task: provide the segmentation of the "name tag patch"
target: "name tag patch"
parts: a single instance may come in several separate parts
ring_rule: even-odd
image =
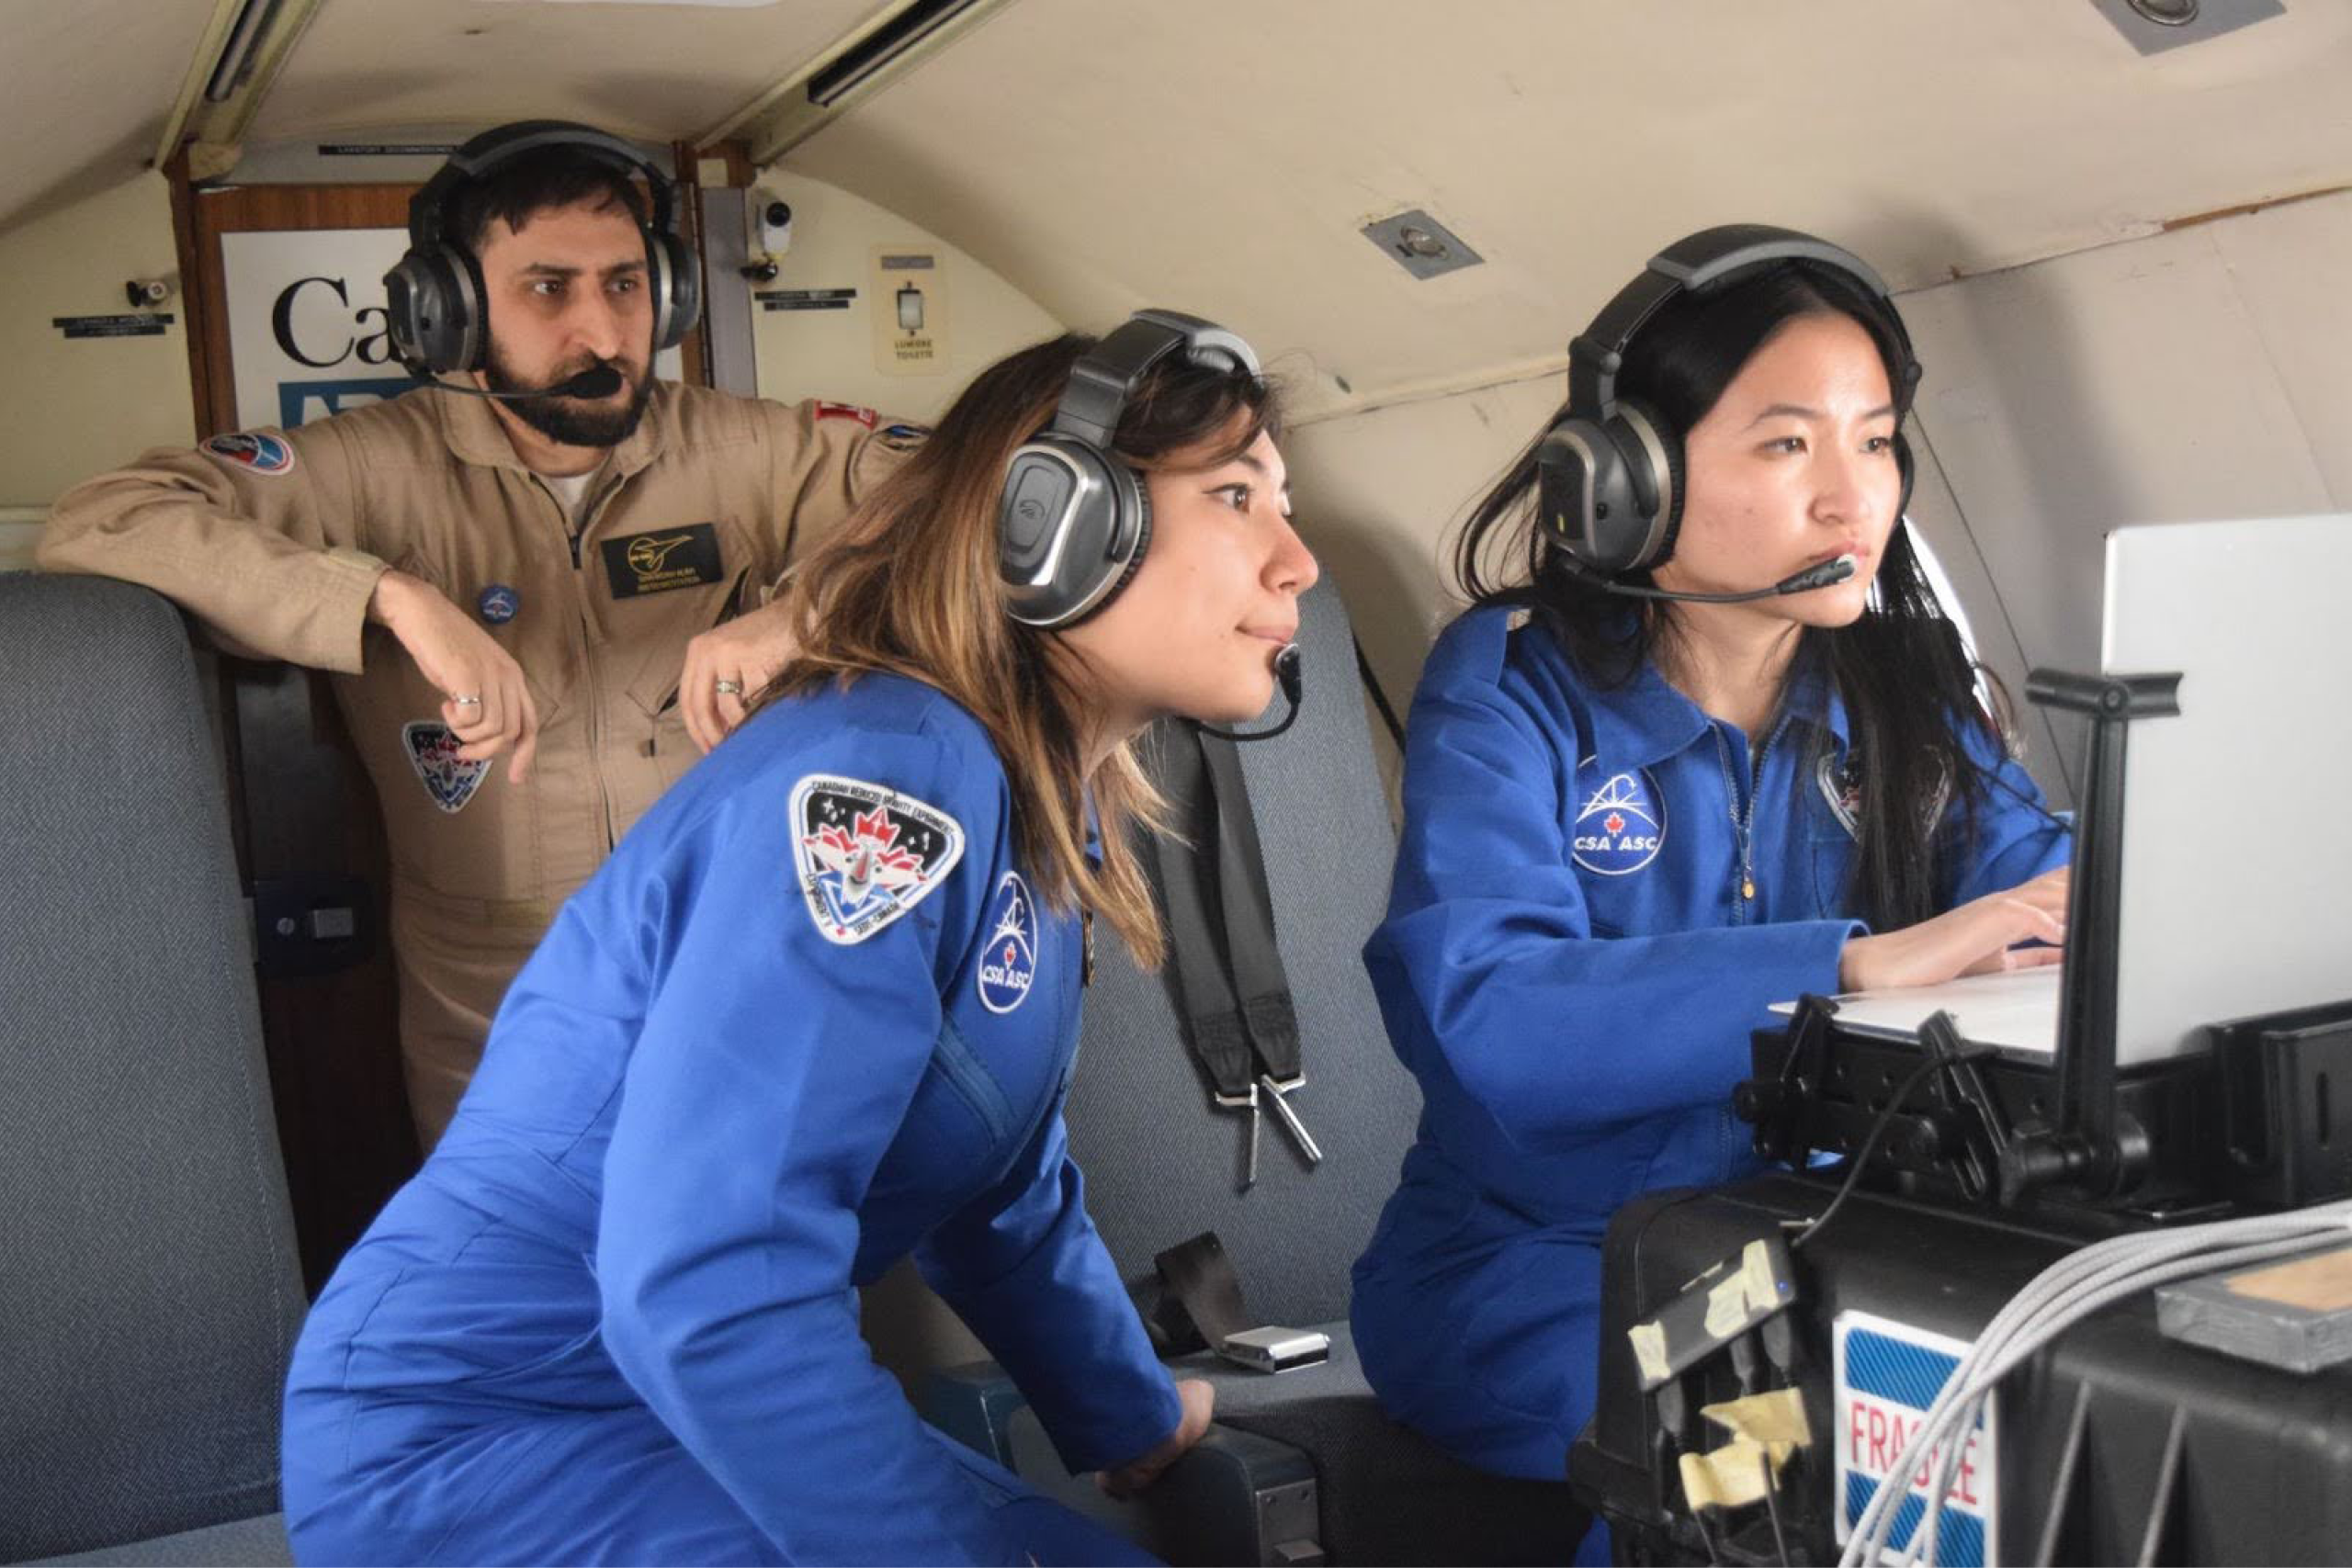
[[[643,532],[601,542],[600,549],[615,599],[623,599],[722,581],[724,573],[715,524],[702,523],[684,526]]]

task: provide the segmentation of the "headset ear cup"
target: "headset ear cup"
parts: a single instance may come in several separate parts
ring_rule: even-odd
[[[1616,415],[1606,427],[1611,447],[1622,468],[1628,502],[1613,571],[1627,572],[1650,570],[1669,558],[1679,531],[1685,486],[1682,447],[1666,423],[1638,400],[1619,399]]]
[[[481,293],[470,260],[445,244],[428,250],[410,249],[386,277],[389,330],[395,346],[432,375],[473,368],[481,338],[478,324]]]
[[[650,232],[646,239],[650,263],[657,274],[654,349],[658,351],[678,346],[694,329],[699,320],[701,305],[701,271],[696,258],[678,236]]]
[[[1586,552],[1575,520],[1580,518],[1590,477],[1585,457],[1592,440],[1587,423],[1562,418],[1544,433],[1535,447],[1537,526],[1554,546],[1583,559]]]
[[[1139,565],[1151,531],[1148,492],[1137,472],[1074,435],[1050,431],[1023,445],[1009,465],[999,509],[1000,571],[1008,588],[1008,610],[1015,620],[1040,629],[1058,629],[1078,624],[1098,611],[1122,590]],[[1044,513],[1025,511],[1042,501]]]
[[[1139,478],[1136,478],[1127,500],[1123,504],[1131,508],[1133,542],[1126,551],[1125,562],[1116,578],[1097,602],[1081,615],[1074,617],[1069,625],[1098,613],[1117,598],[1138,570],[1148,550],[1152,534],[1152,514],[1148,487]],[[1122,470],[1132,477],[1134,472],[1122,467]]]
[[[1650,571],[1675,558],[1675,541],[1681,536],[1681,501],[1684,497],[1684,463],[1674,430],[1641,402],[1623,397],[1618,401],[1618,419],[1625,427],[1625,440],[1617,443],[1644,502],[1644,535],[1641,547],[1624,568],[1626,571]]]

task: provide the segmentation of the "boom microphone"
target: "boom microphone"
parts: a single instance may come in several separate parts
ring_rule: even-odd
[[[1810,592],[1841,583],[1855,576],[1859,569],[1858,558],[1849,552],[1792,575],[1769,587],[1747,592],[1718,593],[1673,591],[1641,585],[1621,583],[1591,572],[1569,557],[1572,570],[1590,583],[1614,594],[1653,600],[1711,604],[1736,604]]]
[[[548,388],[517,392],[499,392],[427,378],[428,384],[456,393],[502,400],[531,400],[560,397],[598,400],[612,395],[625,385],[620,373],[608,365],[598,364]]]
[[[1283,646],[1274,656],[1274,671],[1288,707],[1285,716],[1269,729],[1246,732],[1222,730],[1205,724],[1198,725],[1202,733],[1236,742],[1269,739],[1283,734],[1293,725],[1298,716],[1303,691],[1302,653],[1295,642]]]

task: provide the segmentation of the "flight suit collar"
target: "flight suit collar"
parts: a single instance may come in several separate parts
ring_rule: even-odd
[[[455,394],[435,396],[445,440],[453,455],[463,462],[530,473],[487,400]],[[650,465],[662,453],[674,415],[675,392],[670,384],[657,379],[642,418],[628,437],[610,450],[601,471],[616,479],[628,478]],[[429,390],[420,390],[408,396],[434,396]]]
[[[1620,765],[1650,766],[1678,753],[1707,735],[1712,723],[1702,709],[1645,660],[1628,682],[1615,689],[1589,692],[1595,754],[1614,759]],[[1805,660],[1793,671],[1782,705],[1783,716],[1828,729],[1842,754],[1849,739],[1847,714],[1841,698],[1816,660]]]

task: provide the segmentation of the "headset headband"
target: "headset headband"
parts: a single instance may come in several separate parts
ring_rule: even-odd
[[[411,201],[409,226],[413,248],[425,251],[440,243],[453,197],[463,186],[483,179],[497,168],[530,152],[556,145],[572,150],[625,175],[642,175],[653,199],[650,227],[656,234],[676,235],[678,217],[674,187],[671,176],[643,152],[622,139],[589,126],[557,120],[529,120],[504,125],[478,134],[454,152]]]
[[[1116,329],[1074,365],[1048,430],[1075,437],[1106,453],[1129,398],[1158,362],[1181,349],[1193,363],[1215,369],[1220,362],[1231,372],[1256,378],[1261,373],[1255,354],[1241,337],[1203,319],[1170,310],[1145,310]]]
[[[1920,372],[1907,333],[1881,276],[1859,256],[1811,235],[1768,225],[1734,223],[1705,230],[1679,240],[1651,259],[1643,273],[1620,291],[1570,345],[1570,407],[1589,417],[1604,417],[1614,409],[1616,382],[1626,349],[1653,317],[1679,294],[1700,292],[1770,266],[1809,261],[1845,275],[1866,290],[1893,333],[1901,351],[1904,386],[1895,389],[1899,406],[1907,406]]]

